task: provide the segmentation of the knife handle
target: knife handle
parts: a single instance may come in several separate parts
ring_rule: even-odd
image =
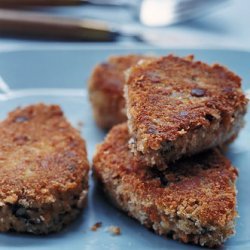
[[[56,6],[73,5],[77,5],[81,3],[83,1],[79,0],[0,0],[0,7],[3,8],[21,7],[30,6]]]
[[[25,11],[13,10],[0,9],[0,35],[23,36],[27,36],[51,39],[77,40],[92,41],[113,41],[117,37],[118,33],[111,31],[108,26],[101,22],[90,20],[73,19],[64,17],[54,16],[46,14],[42,14],[34,12]]]

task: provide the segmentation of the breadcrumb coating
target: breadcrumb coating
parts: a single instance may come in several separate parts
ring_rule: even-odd
[[[59,106],[53,105],[48,106],[43,104],[38,104],[23,108],[19,108],[9,114],[6,120],[0,123],[0,195],[0,231],[11,231],[26,232],[38,234],[44,234],[60,230],[64,224],[68,224],[72,220],[79,214],[86,201],[88,188],[88,177],[89,167],[85,143],[81,138],[79,133],[67,122]]]
[[[129,130],[131,135],[130,146],[133,152],[139,154],[143,154],[149,165],[164,165],[169,162],[174,161],[184,156],[195,154],[202,151],[225,143],[236,137],[240,129],[243,125],[243,117],[246,112],[247,100],[242,91],[241,86],[241,79],[236,75],[224,67],[217,64],[211,65],[206,64],[199,61],[194,61],[192,56],[182,58],[170,55],[162,58],[146,60],[142,63],[135,65],[129,70],[125,87],[125,95],[127,106],[127,110]]]
[[[89,90],[89,96],[93,109],[94,117],[99,127],[106,129],[110,129],[114,125],[118,124],[127,120],[125,108],[125,101],[123,95],[123,87],[125,82],[124,71],[134,65],[142,59],[149,58],[145,56],[139,55],[122,55],[120,56],[113,56],[108,59],[107,62],[97,65],[94,69],[91,75],[88,88]]]
[[[185,158],[170,164],[170,167],[161,172],[157,167],[149,168],[145,167],[145,162],[143,157],[138,157],[132,154],[128,148],[129,132],[126,124],[114,126],[107,136],[104,142],[98,146],[93,161],[94,174],[102,185],[105,192],[111,199],[114,204],[138,220],[147,227],[153,229],[157,234],[170,236],[185,243],[189,242],[205,246],[212,247],[220,245],[229,237],[234,234],[234,220],[237,215],[236,208],[236,190],[235,183],[238,173],[228,160],[224,157],[218,149],[214,149],[189,158]]]

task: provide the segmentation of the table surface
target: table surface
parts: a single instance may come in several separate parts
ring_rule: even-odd
[[[131,12],[126,9],[120,8],[115,9],[110,8],[91,6],[59,7],[39,9],[39,11],[52,13],[58,15],[63,15],[72,17],[91,18],[97,18],[112,23],[124,26],[129,29],[138,29],[149,34],[153,34],[153,37],[150,41],[151,45],[163,47],[173,48],[216,48],[250,50],[250,15],[249,11],[250,7],[250,0],[231,0],[228,4],[208,15],[196,20],[168,27],[152,29],[144,27],[137,22]],[[33,48],[41,46],[77,46],[80,44],[87,47],[92,46],[99,46],[101,43],[65,42],[21,39],[0,37],[0,51],[16,48]],[[105,43],[105,46],[114,46],[114,44],[131,47],[139,43],[130,39],[121,38],[115,43]]]

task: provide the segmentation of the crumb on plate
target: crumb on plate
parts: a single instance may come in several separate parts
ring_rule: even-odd
[[[107,230],[109,232],[113,235],[115,236],[120,235],[121,235],[121,231],[120,227],[116,226],[112,226],[114,225],[110,226],[109,226]]]
[[[92,225],[90,229],[92,230],[90,231],[97,231],[101,226],[102,228],[102,222],[97,222],[93,225]]]

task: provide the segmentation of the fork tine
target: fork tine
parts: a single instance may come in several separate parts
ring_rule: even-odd
[[[189,20],[205,14],[205,13],[210,11],[214,8],[218,7],[219,4],[224,3],[230,0],[208,0],[204,1],[200,0],[144,0],[141,6],[140,21],[144,24],[150,26],[158,26],[169,25]],[[155,13],[159,13],[156,16]]]

